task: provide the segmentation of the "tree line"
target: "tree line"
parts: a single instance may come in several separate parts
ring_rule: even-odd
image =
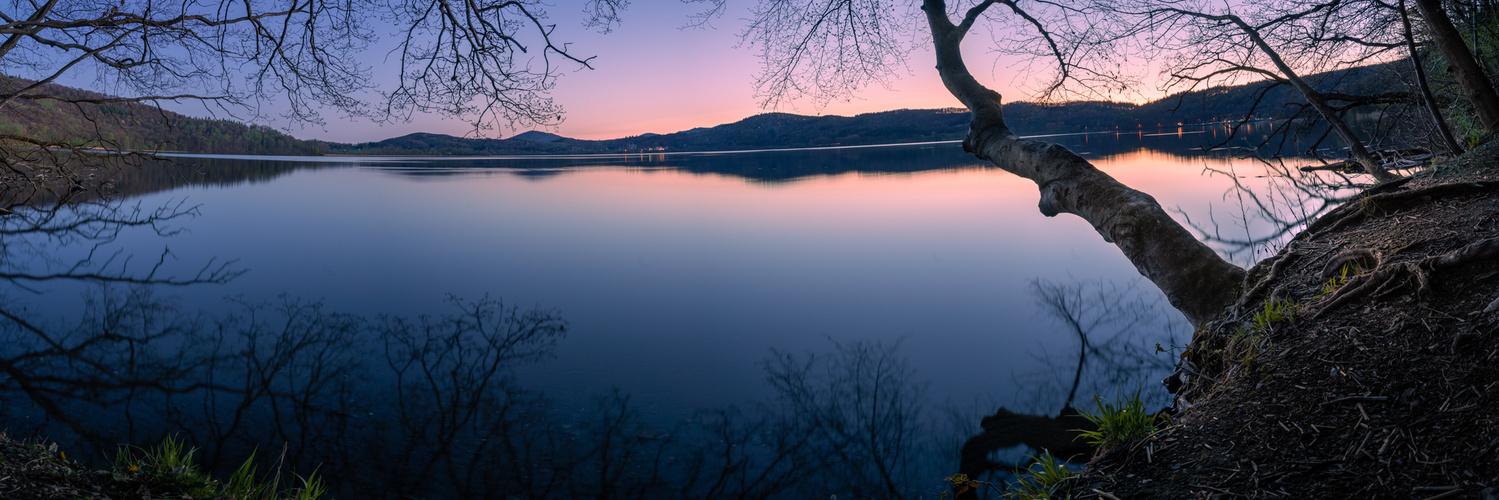
[[[330,154],[373,155],[477,155],[611,153],[638,151],[704,151],[903,143],[962,139],[968,128],[966,112],[960,109],[896,110],[845,117],[766,113],[732,123],[665,134],[648,134],[609,140],[585,140],[566,138],[545,142],[520,139],[494,139],[418,133],[373,142],[352,144],[298,139],[264,125],[247,125],[228,119],[202,119],[173,113],[145,103],[56,105],[45,101],[21,101],[12,106],[12,112],[0,118],[0,131],[31,134],[44,140],[88,148],[134,150],[143,152],[300,156]],[[1287,88],[1269,88],[1266,82],[1227,87],[1184,92],[1142,104],[1102,101],[1083,101],[1056,103],[1012,102],[1003,106],[1014,125],[1034,135],[1164,127],[1176,125],[1231,122],[1246,119],[1295,119],[1295,93]],[[1378,88],[1385,82],[1408,76],[1410,64],[1399,61],[1339,70],[1309,77],[1327,87]],[[77,99],[106,100],[102,94],[50,84],[47,91]]]

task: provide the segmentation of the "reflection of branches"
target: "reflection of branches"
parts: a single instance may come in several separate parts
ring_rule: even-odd
[[[1193,221],[1185,211],[1176,211],[1203,239],[1238,259],[1253,261],[1260,253],[1273,251],[1307,224],[1334,208],[1351,199],[1362,186],[1339,172],[1304,172],[1282,159],[1272,159],[1250,156],[1261,163],[1265,170],[1265,186],[1248,186],[1237,172],[1208,167],[1207,172],[1227,177],[1234,184],[1224,195],[1240,212],[1235,215],[1237,230],[1244,231],[1242,236],[1225,233],[1224,228],[1210,213],[1207,222]]]
[[[1176,345],[1180,321],[1156,300],[1137,289],[1133,283],[1122,285],[1110,282],[1083,282],[1059,283],[1036,279],[1032,284],[1032,291],[1042,313],[1065,326],[1069,335],[1077,338],[1079,344],[1076,363],[1067,397],[1059,414],[1065,414],[1074,402],[1079,390],[1086,395],[1111,393],[1119,387],[1140,387],[1153,376],[1171,371],[1175,363],[1167,356],[1158,355],[1157,347]]]
[[[1061,411],[1065,413],[1073,406],[1091,354],[1094,363],[1113,368],[1126,367],[1141,359],[1138,353],[1121,344],[1131,341],[1131,336],[1145,322],[1154,319],[1151,313],[1159,313],[1141,298],[1132,286],[1121,287],[1112,283],[1074,283],[1065,285],[1043,280],[1032,280],[1031,289],[1042,312],[1064,326],[1078,341],[1077,361],[1072,383]]]
[[[835,345],[833,352],[801,355],[775,353],[765,365],[777,397],[747,413],[732,408],[701,412],[690,423],[663,427],[642,418],[622,391],[604,395],[582,414],[564,412],[545,397],[519,387],[512,374],[516,366],[546,358],[567,327],[554,311],[517,309],[493,300],[450,300],[457,313],[443,316],[365,318],[332,312],[319,303],[290,298],[268,303],[235,298],[232,311],[216,320],[184,315],[145,287],[104,287],[79,325],[51,346],[19,320],[1,324],[0,391],[37,401],[36,407],[104,450],[119,442],[145,442],[169,433],[187,433],[210,467],[230,465],[256,448],[285,448],[285,460],[304,471],[320,465],[342,497],[403,498],[437,496],[472,498],[717,498],[826,497],[830,494],[876,497],[914,497],[918,481],[941,474],[923,466],[920,387],[894,345],[861,342]]]
[[[131,256],[111,247],[116,240],[128,232],[146,232],[167,238],[178,233],[177,220],[197,215],[196,207],[180,201],[150,210],[101,199],[72,203],[65,197],[49,208],[19,207],[0,218],[0,282],[35,294],[39,283],[64,282],[104,285],[84,305],[77,324],[68,328],[50,323],[12,302],[0,307],[0,333],[7,340],[0,352],[0,366],[5,373],[0,390],[17,391],[85,438],[98,439],[64,409],[78,403],[108,406],[127,400],[137,391],[171,395],[194,391],[212,385],[190,376],[204,360],[193,353],[189,335],[195,328],[194,322],[154,298],[147,285],[186,285],[225,282],[243,273],[230,262],[209,261],[194,272],[180,276],[169,269],[170,250],[165,250],[148,266],[133,266]],[[176,351],[156,349],[156,345],[177,345]],[[132,285],[123,291],[110,285]]]
[[[349,377],[356,369],[354,342],[363,319],[325,311],[322,304],[284,297],[274,305],[238,298],[230,300],[239,310],[216,322],[212,330],[201,332],[196,340],[204,345],[203,368],[194,374],[213,389],[201,395],[202,414],[213,416],[200,421],[177,412],[176,421],[196,437],[195,442],[212,445],[209,453],[220,454],[234,440],[243,440],[245,435],[274,436],[286,442],[310,444],[340,433],[324,424],[323,415],[348,413]],[[192,399],[166,402],[167,407],[186,407]],[[246,432],[251,427],[264,427],[259,433]]]
[[[164,249],[152,263],[140,270],[132,266],[134,256],[110,247],[124,232],[134,230],[149,231],[162,238],[177,235],[181,230],[174,222],[199,215],[196,206],[190,206],[183,200],[167,203],[153,210],[146,210],[138,203],[129,207],[120,202],[96,200],[69,205],[59,204],[46,209],[19,207],[13,214],[0,218],[0,280],[24,287],[29,283],[52,281],[83,281],[99,283],[126,283],[148,285],[185,285],[227,282],[244,272],[234,268],[235,261],[209,260],[190,275],[176,275],[165,270],[170,258],[174,257],[169,249]]]
[[[921,388],[915,384],[911,368],[897,353],[898,344],[856,342],[852,344],[835,344],[836,352],[830,355],[775,353],[767,362],[766,369],[769,381],[779,394],[777,401],[796,435],[807,435],[815,449],[831,452],[832,477],[842,478],[858,497],[871,496],[897,498],[912,495],[908,490],[915,467],[914,447],[918,434]]]
[[[775,496],[815,475],[826,460],[826,455],[814,450],[806,435],[789,422],[760,416],[747,416],[735,407],[705,412],[698,416],[699,432],[707,438],[698,441],[703,444],[690,449],[690,458],[683,470],[682,489],[700,498],[766,498]]]
[[[384,345],[385,359],[394,376],[394,410],[398,412],[396,452],[390,464],[399,490],[413,492],[439,474],[457,480],[458,484],[473,484],[475,478],[465,476],[466,464],[478,463],[489,445],[472,439],[501,438],[498,425],[516,411],[517,391],[507,374],[519,362],[535,360],[549,354],[556,341],[566,332],[566,323],[552,311],[521,311],[486,298],[471,303],[452,298],[463,314],[438,318],[423,316],[414,321],[396,317],[383,318],[376,329]]]
[[[89,300],[77,326],[60,333],[8,311],[0,311],[0,315],[9,321],[0,324],[0,333],[5,347],[0,352],[0,366],[5,372],[0,391],[20,391],[30,401],[83,437],[97,443],[103,442],[97,433],[93,432],[66,409],[81,404],[103,407],[126,403],[137,393],[173,394],[189,392],[208,387],[213,381],[200,381],[191,376],[202,364],[189,339],[196,322],[182,317],[178,311],[161,303],[148,290],[136,288],[124,293],[105,287],[98,296]],[[179,346],[179,350],[171,351],[155,348],[162,344]]]
[[[1023,414],[1002,408],[981,420],[982,432],[968,439],[960,452],[960,471],[974,478],[993,471],[1012,472],[1026,469],[1026,463],[1002,463],[991,460],[989,455],[996,451],[1022,445],[1029,447],[1031,457],[1047,452],[1065,460],[1085,460],[1091,456],[1091,448],[1076,441],[1080,430],[1089,429],[1092,424],[1080,416],[1074,405],[1079,392],[1086,395],[1110,394],[1122,387],[1144,387],[1151,379],[1170,373],[1174,365],[1172,357],[1158,355],[1162,345],[1174,346],[1181,320],[1165,311],[1159,302],[1141,293],[1133,284],[1123,285],[1101,282],[1077,282],[1061,283],[1035,279],[1030,286],[1041,312],[1061,324],[1069,337],[1075,337],[1078,343],[1075,360],[1056,360],[1044,353],[1042,361],[1057,371],[1064,369],[1070,373],[1071,382],[1058,384],[1051,374],[1040,374],[1039,380],[1027,382],[1036,392],[1032,397],[1040,402],[1065,397],[1056,416]],[[959,498],[976,498],[975,494]]]

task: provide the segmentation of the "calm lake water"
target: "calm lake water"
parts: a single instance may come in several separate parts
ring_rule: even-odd
[[[15,231],[4,245],[6,271],[185,280],[226,272],[226,282],[146,286],[81,279],[0,281],[6,308],[38,331],[8,321],[0,331],[16,340],[8,355],[48,349],[35,333],[44,330],[81,351],[99,348],[97,367],[69,357],[36,356],[34,371],[77,381],[38,381],[53,391],[34,398],[10,380],[0,427],[77,446],[151,442],[171,433],[190,440],[221,468],[251,448],[290,451],[295,466],[319,465],[343,498],[405,494],[436,497],[570,496],[610,491],[610,479],[540,487],[539,463],[577,463],[547,469],[553,477],[607,478],[611,459],[638,475],[648,460],[615,457],[597,442],[657,451],[657,466],[712,454],[690,446],[733,441],[710,424],[733,408],[752,424],[743,428],[746,470],[775,471],[776,440],[793,428],[841,450],[846,445],[813,422],[786,423],[821,409],[867,425],[899,409],[900,478],[856,464],[854,473],[808,462],[789,469],[842,477],[852,486],[801,478],[708,490],[679,469],[652,479],[617,479],[645,497],[750,494],[793,497],[874,488],[872,496],[935,496],[942,477],[957,471],[957,448],[995,408],[1054,417],[1072,395],[1079,407],[1137,389],[1157,407],[1167,400],[1159,382],[1191,330],[1121,255],[1078,217],[1042,217],[1034,184],[978,162],[953,143],[822,150],[561,158],[376,158],[186,159],[202,174],[176,178],[142,173],[116,202],[50,211],[22,210],[5,223],[11,228],[111,214],[116,221],[182,214],[150,225],[115,224],[105,235]],[[1272,234],[1277,226],[1247,213],[1233,177],[1282,211],[1263,163],[1199,149],[1223,131],[1199,129],[1054,137],[1115,177],[1227,240]],[[896,454],[875,443],[846,461],[878,463]],[[1240,264],[1255,258],[1255,248],[1219,242],[1216,246]],[[87,342],[100,330],[132,332],[134,340]],[[1018,445],[991,455],[1016,464],[1033,449]],[[499,480],[474,471],[507,467],[529,471]],[[1061,317],[1069,314],[1087,331],[1089,349]],[[898,409],[876,400],[897,386]],[[504,304],[487,317],[484,298]],[[64,419],[36,399],[55,401]],[[366,463],[377,455],[388,469]]]

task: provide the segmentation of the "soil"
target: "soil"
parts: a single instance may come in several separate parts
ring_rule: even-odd
[[[103,500],[116,499],[189,498],[180,493],[153,491],[142,479],[131,475],[92,470],[70,459],[53,444],[15,441],[0,432],[0,497],[6,500],[83,499]]]
[[[1071,486],[1075,498],[1462,498],[1499,499],[1499,141],[1493,141],[1460,158],[1431,168],[1398,185],[1378,186],[1313,224],[1279,254],[1250,269],[1250,292],[1230,317],[1197,330],[1176,378],[1176,411],[1152,436],[1100,452]],[[1295,305],[1295,318],[1255,329],[1252,317],[1269,300]]]

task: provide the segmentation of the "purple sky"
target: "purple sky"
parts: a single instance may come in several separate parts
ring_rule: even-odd
[[[738,47],[749,3],[731,3],[728,11],[708,28],[683,28],[692,14],[700,12],[703,4],[685,4],[677,0],[635,1],[623,15],[623,23],[610,34],[601,34],[581,26],[581,10],[574,4],[549,8],[550,20],[558,25],[553,38],[567,43],[576,56],[593,57],[593,69],[565,68],[551,95],[566,110],[563,124],[544,131],[581,139],[612,139],[647,133],[667,133],[734,122],[761,113],[775,111],[809,115],[853,115],[876,111],[957,107],[961,104],[946,91],[934,69],[935,61],[927,40],[923,42],[887,88],[876,85],[862,90],[851,101],[830,103],[820,108],[808,100],[775,109],[760,108],[753,84],[761,65],[754,48]],[[417,116],[408,122],[379,124],[363,118],[347,118],[327,111],[324,125],[257,119],[253,121],[281,129],[298,138],[354,143],[377,141],[420,131],[471,137],[474,133],[471,122],[439,116]],[[963,44],[969,68],[982,83],[1001,93],[1006,101],[1028,100],[1031,96],[1021,90],[1027,82],[1016,80],[1017,64],[995,58],[986,29],[975,29]],[[375,82],[394,80],[393,64],[385,57],[392,46],[390,33],[381,33],[382,41],[365,52],[364,64],[372,69]],[[251,121],[234,110],[229,116],[200,102],[162,103],[167,109],[195,116]],[[509,137],[525,131],[501,122],[499,130],[485,131],[484,137]],[[85,76],[68,84],[91,88]],[[275,117],[277,109],[259,109],[260,116]],[[378,102],[378,94],[369,94],[364,99]]]
[[[760,66],[754,50],[736,47],[747,5],[732,7],[708,29],[680,29],[700,6],[665,0],[634,2],[624,14],[624,23],[606,36],[581,28],[571,6],[560,5],[550,10],[551,18],[558,23],[557,34],[581,55],[594,55],[593,70],[570,71],[561,78],[552,96],[567,110],[563,125],[549,132],[580,139],[610,139],[650,132],[666,133],[733,122],[763,112],[778,111],[802,114],[845,115],[904,108],[936,108],[960,106],[941,85],[929,49],[912,54],[909,74],[904,70],[888,91],[878,86],[864,90],[856,101],[832,103],[819,111],[810,101],[774,110],[761,109],[754,98],[753,80]],[[350,142],[374,141],[420,131],[464,136],[473,130],[467,122],[436,117],[418,117],[407,123],[381,125],[359,120],[343,120],[330,115],[327,126],[292,127],[289,133],[300,138]],[[981,77],[987,74],[988,62],[972,64]],[[1005,86],[997,87],[1009,100],[1020,96]],[[497,135],[508,137],[521,131],[507,127]],[[366,62],[380,67],[379,51],[371,51],[373,60]],[[983,55],[982,47],[975,47],[975,55]]]

